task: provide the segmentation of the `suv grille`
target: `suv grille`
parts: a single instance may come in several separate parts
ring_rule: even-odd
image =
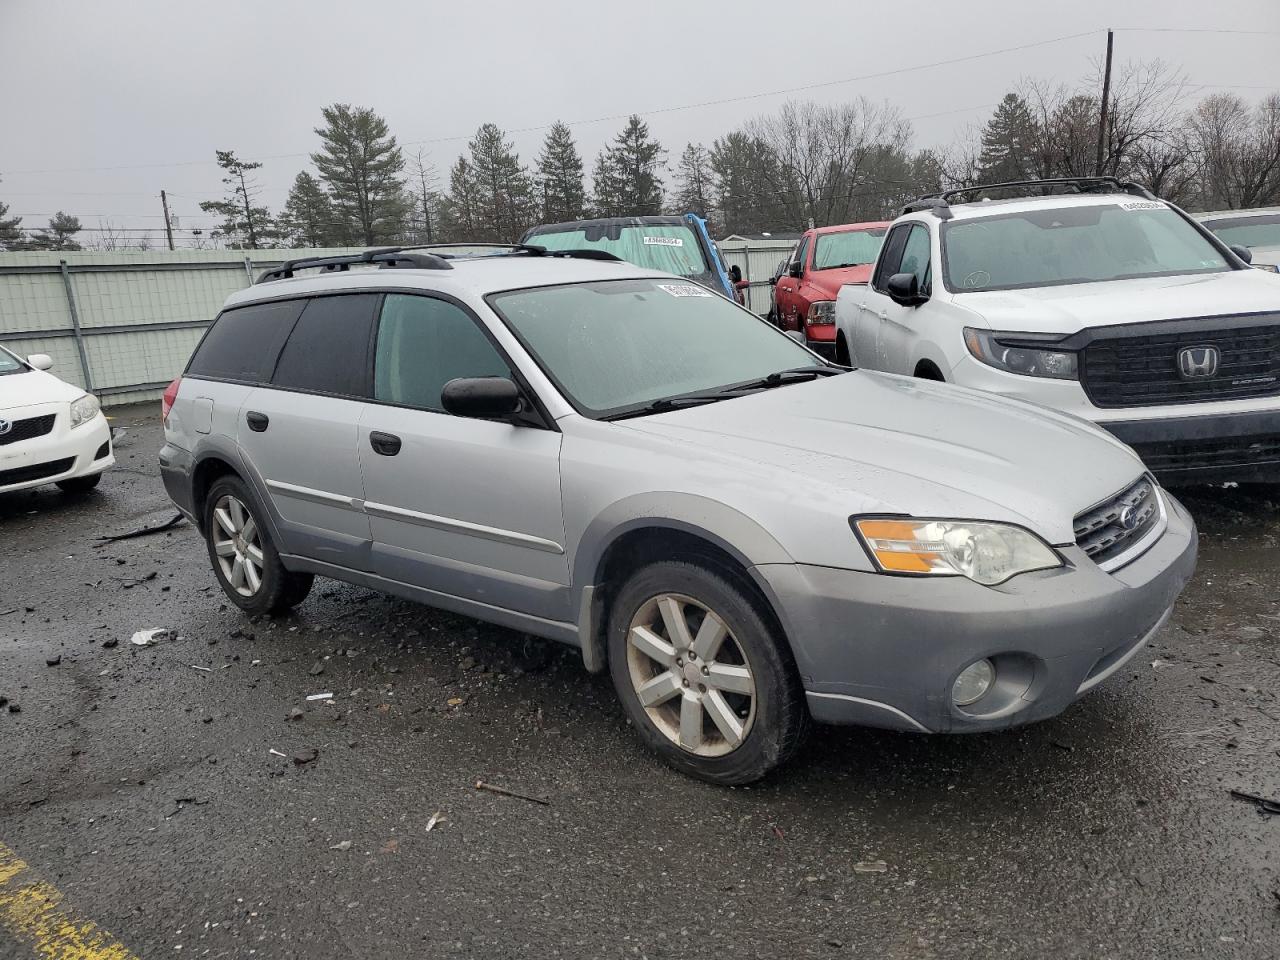
[[[1280,394],[1280,325],[1274,324],[1205,329],[1211,321],[1200,320],[1190,324],[1179,323],[1178,331],[1109,338],[1105,331],[1095,331],[1094,338],[1083,350],[1082,381],[1090,400],[1098,407],[1122,407],[1266,397]],[[1190,374],[1180,370],[1179,355],[1184,348],[1212,348],[1218,358],[1212,374],[1205,373],[1206,354],[1197,349]]]
[[[1108,561],[1114,561],[1158,527],[1163,522],[1155,482],[1148,477],[1143,477],[1114,497],[1077,516],[1074,523],[1075,542],[1088,556],[1105,569],[1113,569],[1115,564],[1108,565]]]
[[[6,445],[45,435],[51,432],[56,418],[56,413],[43,416],[12,421],[11,431],[0,436],[0,445]]]

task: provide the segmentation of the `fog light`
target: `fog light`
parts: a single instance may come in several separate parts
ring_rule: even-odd
[[[954,703],[958,706],[967,706],[980,699],[990,688],[994,680],[995,672],[990,659],[982,659],[966,667],[958,676],[953,686],[952,694]]]

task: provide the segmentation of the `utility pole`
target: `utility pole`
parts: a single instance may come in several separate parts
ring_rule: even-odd
[[[171,252],[175,249],[171,222],[167,199],[166,191],[162,189],[160,193],[163,207],[168,248]]]
[[[1109,103],[1112,69],[1114,35],[1112,30],[1108,28],[1105,63],[1097,142],[1097,147],[1095,175],[1101,176],[1103,172],[1103,163],[1108,130],[1109,114]]]

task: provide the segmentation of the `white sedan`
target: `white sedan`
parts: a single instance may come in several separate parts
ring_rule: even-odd
[[[68,493],[86,492],[97,485],[103,471],[114,464],[109,427],[95,396],[46,372],[53,364],[49,356],[35,353],[24,360],[0,346],[0,494],[53,482]]]

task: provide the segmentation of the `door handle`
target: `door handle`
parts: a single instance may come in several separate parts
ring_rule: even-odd
[[[394,456],[398,454],[401,448],[402,442],[399,437],[388,433],[377,431],[371,431],[369,435],[370,444],[375,453],[385,456]]]
[[[254,411],[248,411],[246,414],[246,421],[251,431],[260,433],[266,431],[269,425],[269,417],[262,413]]]
[[[889,317],[886,311],[881,310],[877,315],[881,321],[888,321]]]

